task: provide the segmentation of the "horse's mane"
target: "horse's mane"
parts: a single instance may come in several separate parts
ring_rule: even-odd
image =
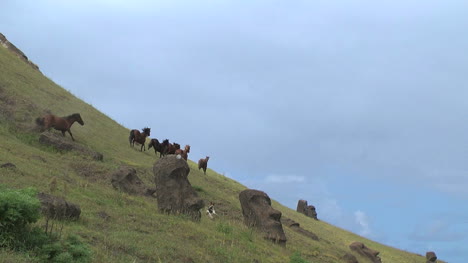
[[[75,113],[64,117],[61,117],[68,120],[74,118],[75,118],[81,115],[79,113]]]

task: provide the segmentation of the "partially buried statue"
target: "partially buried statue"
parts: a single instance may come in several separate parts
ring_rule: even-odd
[[[350,249],[354,251],[355,251],[363,256],[367,257],[371,262],[376,263],[380,263],[382,262],[380,257],[378,256],[380,252],[369,248],[361,242],[353,242],[353,243],[349,245]]]
[[[245,224],[250,227],[254,227],[265,233],[265,238],[281,245],[285,245],[287,240],[283,230],[282,225],[280,220],[282,215],[280,211],[276,210],[271,207],[271,201],[268,195],[262,191],[247,189],[239,193],[239,198],[241,205]]]
[[[156,196],[158,204],[158,207],[161,212],[175,214],[186,214],[190,216],[195,220],[200,220],[201,216],[200,208],[204,207],[204,203],[202,199],[200,199],[188,180],[188,176],[190,169],[186,161],[183,159],[175,155],[167,155],[158,160],[153,166],[153,170],[156,187]]]

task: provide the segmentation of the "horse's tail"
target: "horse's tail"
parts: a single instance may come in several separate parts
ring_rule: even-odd
[[[129,141],[131,147],[133,141],[135,138],[134,132],[132,129],[130,132]]]
[[[36,124],[43,127],[44,125],[44,118],[42,117],[38,117],[38,119],[37,117],[35,121],[36,123]]]

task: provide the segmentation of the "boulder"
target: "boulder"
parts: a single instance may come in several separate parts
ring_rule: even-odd
[[[381,252],[376,251],[365,246],[363,243],[359,242],[353,242],[353,243],[349,245],[350,249],[354,251],[355,251],[361,255],[366,257],[370,259],[372,263],[381,263],[381,260],[379,256],[378,258],[378,254]]]
[[[75,220],[79,219],[81,212],[80,206],[76,204],[69,202],[62,198],[44,193],[40,192],[37,196],[40,201],[41,205],[41,211],[46,217],[52,219],[65,220]]]
[[[281,218],[281,212],[272,208],[271,205],[271,200],[267,194],[258,190],[247,189],[239,193],[239,198],[242,208],[242,212],[244,219],[244,223],[249,227],[255,227],[265,234],[265,238],[281,245],[285,245],[287,240],[282,227]]]
[[[154,178],[156,187],[155,190],[158,204],[158,208],[161,212],[173,214],[180,214],[180,213],[188,215],[195,220],[200,220],[201,216],[200,209],[204,207],[204,201],[200,199],[188,180],[188,176],[190,169],[186,161],[182,158],[178,158],[174,155],[167,155],[156,161],[153,167]]]
[[[155,192],[149,192],[146,186],[136,174],[136,170],[133,168],[123,166],[121,167],[111,175],[111,182],[114,188],[126,193],[133,195],[151,195]]]
[[[311,232],[300,227],[300,224],[291,219],[287,218],[282,218],[281,220],[282,224],[287,226],[291,228],[293,230],[305,236],[314,240],[318,241],[319,239],[317,235]]]
[[[426,252],[426,261],[427,259],[426,263],[438,262],[437,261],[437,257],[435,253],[436,252],[430,251],[428,252]]]
[[[297,210],[297,212],[303,213],[303,214],[316,220],[318,220],[317,215],[316,208],[312,205],[308,205],[306,200],[302,200],[302,199],[298,201]]]

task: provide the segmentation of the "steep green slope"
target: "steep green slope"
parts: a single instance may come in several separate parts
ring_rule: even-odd
[[[261,262],[290,262],[290,256],[297,251],[310,262],[342,262],[340,257],[349,251],[348,245],[355,240],[381,252],[382,262],[425,262],[424,257],[379,244],[321,221],[315,221],[273,201],[273,207],[281,211],[283,215],[300,223],[303,228],[318,235],[321,241],[314,241],[284,227],[288,240],[286,247],[280,247],[262,239],[261,235],[243,226],[238,194],[244,186],[209,169],[206,176],[196,169],[196,164],[189,160],[191,169],[189,180],[204,200],[217,202],[218,219],[210,220],[204,216],[200,222],[193,222],[182,216],[164,215],[157,212],[156,200],[149,197],[135,197],[114,190],[110,183],[109,174],[123,164],[137,168],[138,175],[146,184],[152,185],[152,165],[158,159],[153,152],[144,152],[128,147],[129,130],[74,96],[45,77],[5,49],[0,47],[0,163],[10,162],[16,165],[17,169],[0,169],[0,183],[12,188],[34,187],[41,191],[50,192],[49,184],[55,178],[59,184],[56,193],[81,206],[82,212],[80,221],[66,223],[63,232],[77,234],[93,247],[94,262],[251,262],[255,259]],[[79,112],[85,122],[85,126],[73,125],[72,130],[78,143],[104,155],[104,161],[96,161],[85,155],[72,151],[61,151],[42,145],[38,141],[40,135],[35,126],[34,119],[48,111],[61,116]],[[2,249],[0,253],[0,262],[34,262],[28,255]],[[360,262],[369,262],[356,254]]]

